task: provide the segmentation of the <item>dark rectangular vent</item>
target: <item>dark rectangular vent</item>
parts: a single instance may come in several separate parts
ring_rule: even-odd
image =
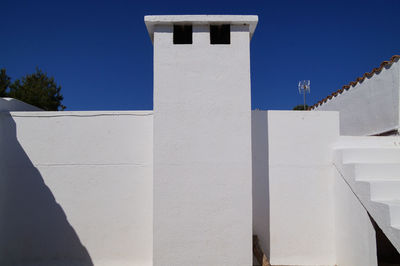
[[[210,43],[213,44],[230,44],[230,25],[228,24],[224,24],[222,25],[210,25]]]
[[[192,25],[174,25],[173,32],[173,43],[176,44],[192,44]]]

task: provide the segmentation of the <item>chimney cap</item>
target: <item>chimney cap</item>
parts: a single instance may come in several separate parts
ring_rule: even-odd
[[[242,25],[249,25],[250,39],[254,32],[258,22],[258,15],[146,15],[144,19],[148,32],[153,43],[154,35],[154,25],[171,25],[177,23],[185,24],[184,23],[200,25],[203,24],[209,25],[210,24],[219,24]]]

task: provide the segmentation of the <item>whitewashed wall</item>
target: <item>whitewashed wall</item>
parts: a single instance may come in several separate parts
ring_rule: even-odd
[[[133,112],[16,112],[0,114],[0,185],[1,189],[0,204],[0,265],[6,265],[105,265],[135,265],[139,266],[152,265],[152,121],[152,112],[142,111]]]
[[[250,45],[249,26],[231,26],[231,45],[210,45],[209,27],[207,23],[208,16],[204,16],[204,25],[193,25],[193,45],[173,45],[172,24],[155,28],[154,37],[154,265],[194,265],[198,266],[251,265],[252,261],[251,132],[250,63],[249,53]]]
[[[339,138],[338,112],[269,111],[268,116],[268,126],[270,210],[270,248],[271,264],[280,265],[333,265],[337,262],[335,256],[333,198],[332,188],[333,184],[332,157],[331,145]]]
[[[386,68],[384,67],[379,74],[374,74],[371,78],[367,79],[339,95],[314,109],[318,111],[340,111],[340,131],[342,135],[372,135],[394,130],[400,129],[399,116],[399,105],[400,99],[399,95],[400,87],[400,64],[397,62]]]
[[[339,172],[335,170],[334,188],[335,202],[335,235],[336,249],[337,265],[344,266],[377,266],[377,261],[376,238],[375,230],[369,217],[367,212],[361,204],[348,185],[341,176]]]
[[[339,136],[339,123],[338,112],[265,111],[252,111],[253,171],[253,232],[259,236],[261,246],[273,265],[330,265],[353,266],[377,266],[375,231],[366,211],[333,165],[333,148],[344,139]]]
[[[272,265],[336,265],[335,246],[335,239],[332,152],[331,145],[339,138],[339,118],[337,112],[266,111],[253,111],[253,182],[253,229],[255,234],[260,235],[261,244],[269,256]],[[268,132],[267,143],[262,140],[262,135]],[[269,188],[269,194],[265,194]]]
[[[269,207],[270,209],[269,194],[270,192],[268,175],[269,173],[268,146],[268,111],[257,111],[252,111],[252,173],[253,177],[252,184],[252,192],[253,198],[252,202],[253,222],[253,234],[257,235],[259,239],[259,243],[263,251],[264,251],[268,258],[270,258],[270,214]]]

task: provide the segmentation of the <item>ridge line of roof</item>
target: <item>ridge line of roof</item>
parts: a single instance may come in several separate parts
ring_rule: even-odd
[[[338,95],[343,93],[343,92],[348,90],[352,87],[354,87],[359,83],[363,82],[366,78],[370,78],[375,74],[381,72],[383,68],[384,67],[389,65],[390,66],[394,63],[400,59],[400,55],[393,55],[390,59],[389,61],[383,61],[378,68],[374,68],[369,72],[364,73],[362,77],[358,77],[356,80],[352,81],[347,84],[342,86],[342,88],[334,92],[323,99],[319,101],[315,104],[309,107],[308,111],[309,110],[315,109],[316,107],[320,106],[325,103],[329,100]]]

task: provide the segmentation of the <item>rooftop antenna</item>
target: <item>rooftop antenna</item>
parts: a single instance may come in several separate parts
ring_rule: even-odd
[[[303,81],[299,81],[298,86],[299,93],[304,95],[304,110],[306,110],[306,93],[310,93],[310,80],[301,80]]]

